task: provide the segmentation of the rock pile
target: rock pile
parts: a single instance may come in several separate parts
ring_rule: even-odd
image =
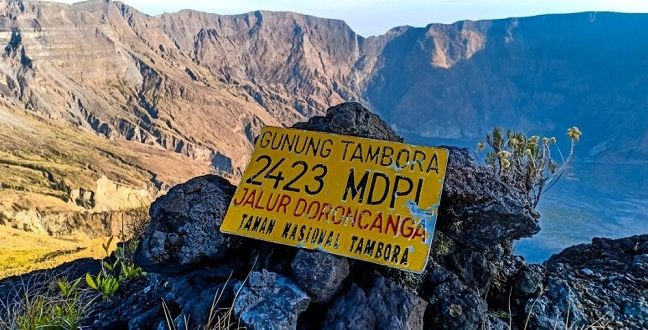
[[[227,180],[211,175],[196,178],[173,188],[150,207],[151,223],[137,250],[136,260],[149,274],[141,280],[129,283],[119,296],[102,303],[86,322],[89,327],[100,328],[162,329],[167,327],[161,304],[163,299],[178,329],[201,327],[208,323],[211,308],[217,296],[218,308],[231,307],[233,318],[254,329],[509,329],[534,329],[584,327],[592,325],[638,329],[648,326],[648,234],[617,240],[595,239],[593,244],[573,247],[553,257],[544,265],[530,265],[511,253],[514,240],[539,232],[538,215],[520,191],[500,181],[496,175],[475,163],[467,150],[449,147],[450,157],[430,261],[424,273],[417,275],[314,251],[302,250],[221,234],[218,229],[235,189]],[[324,117],[311,118],[308,122],[296,124],[297,128],[396,141],[402,140],[385,122],[356,103],[345,103],[329,109]]]

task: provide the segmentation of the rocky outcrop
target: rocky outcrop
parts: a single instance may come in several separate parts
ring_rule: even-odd
[[[450,148],[450,154],[442,198],[443,202],[440,206],[439,217],[444,220],[438,222],[439,230],[457,242],[475,249],[487,248],[495,243],[502,243],[536,234],[540,229],[538,222],[539,215],[533,208],[522,192],[500,180],[492,171],[476,164],[467,149]]]
[[[83,322],[89,327],[165,327],[166,322],[160,306],[163,299],[175,325],[195,328],[206,325],[213,302],[218,300],[217,308],[232,306],[233,318],[254,329],[295,329],[300,328],[353,329],[509,329],[535,329],[601,326],[641,329],[648,326],[646,303],[648,235],[615,240],[595,239],[592,244],[572,247],[553,257],[543,265],[531,265],[512,253],[511,243],[520,237],[532,235],[538,231],[537,216],[521,193],[510,187],[475,163],[464,150],[451,148],[451,159],[440,206],[438,234],[424,274],[411,274],[355,260],[221,234],[218,229],[235,187],[218,176],[200,176],[173,188],[151,206],[151,224],[138,248],[136,261],[150,272],[146,277],[127,283],[114,299],[98,303],[97,310]],[[300,128],[400,140],[390,128],[358,104],[350,103],[328,109],[327,115],[296,126]]]
[[[584,326],[597,322],[608,324],[619,322],[630,328],[640,328],[645,320],[644,314],[645,256],[646,236],[623,242],[597,240],[594,247],[575,247],[553,257],[544,265],[528,265],[520,258],[512,255],[511,245],[514,240],[538,233],[538,216],[524,195],[475,162],[465,149],[449,148],[451,152],[438,221],[438,238],[451,246],[444,251],[433,251],[426,271],[420,276],[314,251],[300,250],[232,237],[220,233],[217,229],[234,189],[226,180],[211,176],[197,178],[171,189],[167,195],[157,200],[151,208],[151,225],[138,250],[138,259],[143,267],[159,274],[151,277],[151,284],[166,301],[177,303],[177,315],[197,314],[197,322],[205,318],[200,309],[210,305],[214,294],[231,286],[224,303],[229,304],[234,300],[234,313],[245,325],[261,329],[302,327],[336,329],[358,328],[375,329],[419,329],[428,328],[459,329],[506,329],[510,321],[514,328],[544,329],[548,326]],[[308,122],[297,124],[296,128],[398,141],[402,140],[383,121],[356,103],[346,103],[328,109],[326,116],[311,118]],[[593,299],[592,291],[604,296],[612,295],[611,288],[624,289],[617,300]],[[238,279],[233,286],[223,282],[229,270]],[[192,283],[189,278],[213,278],[215,283],[198,279],[201,284]],[[624,275],[611,275],[611,271],[622,271]],[[246,282],[245,272],[252,270]],[[237,243],[236,253],[231,249]]]
[[[325,116],[316,116],[311,118],[306,122],[296,123],[293,127],[299,129],[324,132],[391,141],[402,142],[403,138],[397,135],[381,118],[365,109],[360,103],[348,102],[332,107],[328,109]]]
[[[226,179],[216,176],[205,176],[193,179],[182,185],[174,187],[164,196],[155,201],[150,208],[151,221],[148,227],[147,232],[138,248],[135,256],[136,260],[145,270],[168,274],[178,272],[206,261],[219,259],[230,253],[237,246],[238,238],[221,234],[219,229],[235,189]]]
[[[648,327],[648,235],[639,235],[620,239],[594,238],[591,244],[583,244],[571,247],[551,257],[542,268],[537,267],[521,278],[521,282],[537,282],[538,277],[543,279],[538,299],[524,304],[525,311],[532,311],[530,319],[531,324],[540,328],[551,326],[585,327],[595,323],[608,323],[614,327],[636,329]],[[530,281],[524,278],[536,277]]]

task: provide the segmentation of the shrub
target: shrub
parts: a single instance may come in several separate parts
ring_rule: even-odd
[[[574,154],[574,148],[583,133],[575,126],[567,129],[567,135],[571,141],[570,150],[566,159],[556,144],[557,140],[553,137],[527,136],[522,133],[508,130],[504,134],[501,128],[497,127],[486,136],[486,144],[480,142],[477,146],[478,152],[486,149],[485,164],[504,180],[525,192],[532,205],[536,207],[542,194],[554,185],[564,173]],[[552,158],[552,149],[557,151],[560,157],[560,164]]]

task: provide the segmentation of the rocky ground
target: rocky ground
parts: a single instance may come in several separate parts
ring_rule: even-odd
[[[88,328],[162,329],[167,327],[162,300],[178,329],[203,327],[207,323],[213,300],[219,295],[218,308],[231,306],[236,320],[253,329],[553,329],[609,328],[642,329],[648,326],[648,234],[613,240],[597,238],[591,243],[568,248],[541,265],[525,263],[522,257],[513,255],[513,241],[539,233],[538,215],[520,192],[502,182],[491,172],[475,163],[467,150],[449,147],[450,156],[432,252],[425,273],[417,275],[314,251],[309,251],[220,234],[219,227],[235,188],[228,180],[212,175],[198,177],[175,187],[154,202],[150,210],[151,222],[137,249],[135,260],[148,274],[123,286],[115,297],[98,303],[84,322]],[[379,118],[356,103],[347,103],[329,109],[326,115],[295,125],[299,128],[397,141],[401,139]],[[0,291],[5,297],[12,283],[25,277],[0,282]]]

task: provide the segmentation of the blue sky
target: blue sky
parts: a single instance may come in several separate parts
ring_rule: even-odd
[[[348,23],[354,31],[364,36],[381,34],[393,27],[403,25],[424,26],[430,23],[449,23],[465,19],[477,19],[500,18],[516,16],[527,16],[540,14],[590,11],[648,12],[648,0],[396,0],[242,0],[163,0],[121,0],[147,14],[155,15],[165,12],[174,12],[184,8],[222,14],[237,14],[260,9],[280,11],[291,11],[323,17],[342,19]],[[60,2],[72,3],[78,1],[58,0]]]

